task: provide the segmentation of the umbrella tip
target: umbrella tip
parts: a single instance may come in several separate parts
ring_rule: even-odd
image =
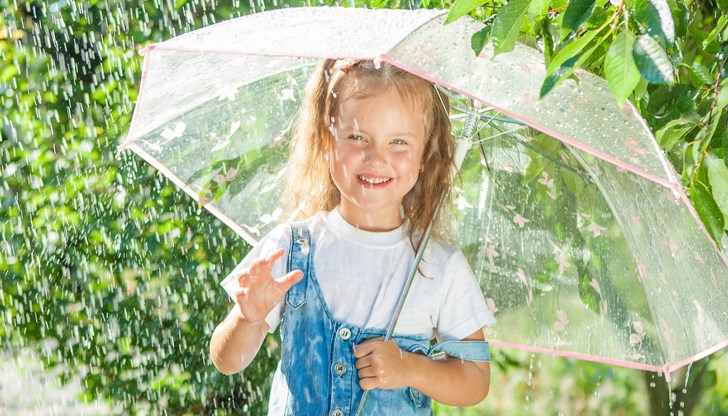
[[[139,51],[139,55],[142,56],[146,56],[150,51],[156,47],[156,44],[152,44],[145,47]]]
[[[133,140],[129,139],[127,140],[126,140],[117,147],[117,151],[121,152],[122,151],[126,150],[133,142]]]

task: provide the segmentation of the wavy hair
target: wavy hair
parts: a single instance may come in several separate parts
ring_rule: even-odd
[[[444,201],[449,201],[453,171],[454,144],[449,117],[449,102],[447,97],[439,92],[432,83],[387,63],[376,64],[371,61],[339,61],[328,59],[321,63],[307,84],[305,97],[295,123],[283,199],[284,209],[289,220],[305,219],[320,211],[330,211],[340,204],[341,196],[331,177],[326,156],[332,149],[333,137],[330,130],[337,115],[338,103],[350,98],[363,98],[382,93],[394,88],[412,108],[422,109],[425,126],[426,143],[423,155],[423,168],[414,187],[403,199],[404,220],[409,224],[409,236],[413,244],[416,237],[422,235],[436,212],[442,194],[446,195]],[[433,225],[433,236],[441,240],[449,240],[448,222],[443,220],[448,214],[449,205],[445,203]]]

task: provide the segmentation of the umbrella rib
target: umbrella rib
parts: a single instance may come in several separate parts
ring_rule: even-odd
[[[509,137],[523,146],[549,160],[560,167],[569,171],[579,176],[586,181],[590,182],[592,181],[591,176],[583,173],[574,168],[543,152],[537,148],[518,138],[514,135]],[[504,135],[509,135],[525,128],[530,128],[526,124],[513,119],[512,123],[522,126],[511,130],[503,131],[497,134],[486,137],[477,141],[472,142],[472,144],[478,144],[490,140],[492,140]],[[483,115],[480,119],[491,125],[493,120],[511,123],[510,119],[494,116],[487,116]]]
[[[493,114],[482,114],[495,110],[491,107],[487,107],[474,111],[471,106],[470,108],[458,105],[460,99],[453,94],[450,90],[441,86],[435,86],[438,90],[446,95],[452,102],[451,107],[465,114],[451,117],[453,119],[466,118],[466,124],[463,128],[462,134],[472,145],[481,144],[486,141],[495,139],[501,136],[510,135],[529,126],[522,122],[511,118],[499,117],[497,111]],[[579,176],[584,180],[588,182],[592,181],[591,176],[584,173],[560,161],[554,157],[546,154],[528,143],[515,137],[511,136],[512,139],[523,146],[549,160],[560,167],[569,171]],[[487,125],[493,125],[493,121],[497,121],[519,125],[519,127],[505,131],[499,129],[500,133],[477,140],[469,140],[473,134],[478,133]],[[467,121],[472,120],[477,122],[469,115],[481,113],[479,120],[486,122],[474,133],[472,132],[473,126],[467,125]]]

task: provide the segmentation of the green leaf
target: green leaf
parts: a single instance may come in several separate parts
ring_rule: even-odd
[[[675,25],[670,7],[667,0],[637,0],[636,5],[636,20],[646,27],[648,34],[654,34],[660,38],[669,45],[674,44],[675,38]]]
[[[689,191],[691,199],[699,216],[709,233],[716,243],[720,244],[724,230],[725,222],[723,215],[718,206],[711,195],[709,190],[702,183],[698,183],[691,186]]]
[[[547,14],[551,0],[531,0],[528,10],[528,15],[529,21],[534,21],[539,19],[543,17]]]
[[[715,106],[714,111],[717,111],[724,108],[728,103],[728,79],[723,79],[719,85],[719,91]]]
[[[687,30],[689,23],[690,14],[688,8],[682,0],[679,1],[675,0],[668,0],[673,18],[675,27],[675,35],[676,39],[686,38],[687,34]]]
[[[606,55],[604,67],[606,79],[610,88],[620,104],[624,103],[640,81],[640,72],[636,65],[632,54],[635,37],[629,30],[623,30],[617,36],[610,46]]]
[[[513,50],[522,23],[530,4],[531,0],[511,0],[500,9],[495,18],[492,31],[492,36],[494,43],[495,55]]]
[[[567,62],[582,52],[586,46],[590,43],[599,32],[599,30],[592,30],[587,32],[582,36],[573,41],[561,49],[552,59],[547,68],[546,76],[548,77]]]
[[[573,32],[577,31],[582,24],[587,21],[594,11],[596,0],[572,0],[569,4],[563,16],[562,27],[562,38],[564,38]]]
[[[724,16],[721,16],[718,21],[716,25],[702,42],[701,41],[703,49],[707,49],[712,43],[716,41],[721,33],[728,23],[728,17]]]
[[[584,24],[585,29],[594,29],[604,25],[607,21],[612,19],[613,15],[613,11],[600,7],[598,2],[593,13]]]
[[[695,87],[699,88],[703,86],[708,84],[712,84],[715,80],[714,76],[707,67],[698,62],[693,62],[689,68],[691,77],[691,81]]]
[[[717,0],[716,2],[720,10],[724,12],[728,12],[728,0]]]
[[[713,199],[723,215],[724,221],[724,227],[728,225],[728,168],[723,161],[712,153],[707,153],[704,159],[704,162],[707,166],[709,182],[713,193]]]
[[[673,67],[666,52],[658,42],[653,38],[647,35],[640,35],[634,44],[633,55],[636,64],[642,76],[651,83],[656,84],[666,84],[674,82]]]
[[[487,0],[456,0],[452,6],[445,21],[445,25],[452,22],[469,13],[478,7],[487,2]]]
[[[489,39],[492,26],[488,25],[479,31],[473,34],[471,38],[471,47],[475,53],[476,56],[480,55],[481,52],[488,40]]]
[[[589,56],[596,50],[599,45],[598,44],[592,46],[587,50],[571,58],[551,74],[547,76],[540,90],[540,97],[542,98],[550,92],[554,88],[564,80],[572,75],[576,69],[578,69]]]
[[[659,130],[656,132],[656,139],[662,148],[667,151],[671,149],[674,145],[685,137],[689,131],[693,129],[698,123],[692,120],[681,118],[669,122]]]

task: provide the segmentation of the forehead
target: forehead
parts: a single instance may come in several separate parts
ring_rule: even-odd
[[[381,90],[369,90],[366,94],[346,95],[340,95],[337,100],[338,104],[335,107],[340,116],[346,115],[341,112],[345,109],[376,109],[380,107],[386,107],[390,110],[394,108],[402,112],[423,114],[423,107],[422,103],[403,94],[395,88],[389,88]]]
[[[373,133],[375,130],[381,133],[409,134],[418,136],[424,135],[426,120],[418,103],[408,102],[399,92],[392,88],[382,93],[356,97],[351,97],[343,99],[338,106],[334,119],[335,127],[340,128],[349,128],[366,130]]]
[[[378,95],[386,94],[392,91],[396,92],[403,102],[414,111],[424,113],[431,104],[431,93],[430,88],[434,88],[429,82],[413,75],[382,76],[369,74],[347,74],[337,84],[332,92],[340,104],[350,99],[360,99]],[[339,109],[340,105],[334,105],[331,113],[336,113]]]

